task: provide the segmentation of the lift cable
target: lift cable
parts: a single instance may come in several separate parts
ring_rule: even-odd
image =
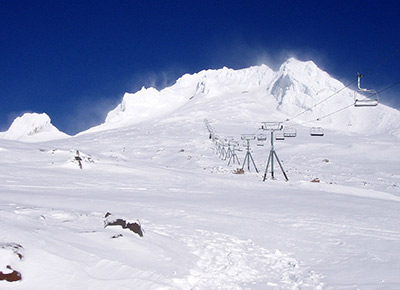
[[[368,71],[362,75],[364,75],[364,76],[369,74],[375,70],[377,69],[375,68],[377,68],[385,63],[392,57],[396,54],[400,52],[400,49],[397,49],[394,51],[387,57],[380,62],[378,63]]]
[[[323,116],[316,119],[315,119],[301,123],[300,125],[302,125],[313,122],[322,120],[323,119],[328,117],[345,110],[349,108],[354,106],[354,103],[351,103],[351,104],[337,110],[328,114]]]
[[[355,104],[353,103],[349,105],[337,110],[333,112],[323,116],[316,119],[315,119],[301,123],[301,124],[305,124],[313,122],[318,121],[325,118],[340,112],[344,110],[353,106]],[[400,80],[391,85],[377,92],[378,93],[380,93],[389,89],[399,84],[400,84]]]
[[[400,82],[400,80],[396,82],[388,87],[385,88],[377,92],[378,94],[391,88],[399,84]]]
[[[317,106],[331,98],[337,94],[357,81],[357,79],[345,86],[331,95],[320,101],[311,107],[306,109],[305,110],[290,118],[289,118],[283,122],[288,122],[311,110]],[[392,57],[398,53],[400,52],[400,49],[397,49],[393,52],[387,57],[375,65],[369,70],[368,69],[367,73],[363,74],[364,76],[369,74],[385,63]],[[390,88],[395,85],[399,83],[400,81],[393,85],[377,93],[379,93]]]
[[[320,101],[311,107],[310,107],[296,115],[286,120],[285,122],[287,122],[291,121],[301,115],[311,110],[322,103],[331,98],[343,90],[351,85],[357,81],[358,80],[354,80],[347,85],[342,88],[331,95]],[[354,105],[353,103],[352,105]]]

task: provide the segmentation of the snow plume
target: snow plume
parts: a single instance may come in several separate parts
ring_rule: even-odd
[[[277,70],[282,63],[287,57],[283,58],[283,55],[277,54],[270,51],[265,50],[265,48],[256,44],[250,44],[245,41],[241,40],[236,40],[232,42],[234,43],[220,45],[211,52],[208,53],[212,55],[211,58],[213,64],[219,64],[220,67],[226,65],[233,68],[238,69],[246,68],[251,66],[255,66],[266,65],[272,69]]]
[[[140,90],[143,86],[147,88],[151,87],[156,89],[161,90],[174,84],[177,78],[181,75],[184,70],[181,68],[171,68],[155,72],[151,71],[132,76],[128,85],[127,83],[128,91],[133,92]]]
[[[0,133],[0,138],[14,140],[29,142],[35,142],[46,141],[68,137],[68,135],[59,131],[58,129],[51,124],[51,121],[48,115],[44,113],[40,114],[36,113],[26,113],[20,117],[17,117],[6,132]]]
[[[66,115],[67,121],[66,120],[67,127],[66,133],[75,134],[81,132],[97,125],[101,123],[106,117],[108,112],[117,106],[122,100],[123,95],[121,92],[120,96],[114,96],[114,98],[107,98],[103,96],[98,96],[94,101],[88,97],[82,97],[75,107],[73,112]]]

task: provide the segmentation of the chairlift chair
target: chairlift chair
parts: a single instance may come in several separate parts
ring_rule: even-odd
[[[310,130],[310,135],[313,136],[320,136],[320,137],[324,136],[324,132],[322,128],[320,127],[312,127]]]
[[[285,127],[283,131],[283,137],[295,137],[297,136],[297,132],[296,128],[292,127]]]
[[[360,84],[360,80],[363,75],[362,74],[358,74],[357,76],[358,80],[358,91],[354,92],[354,106],[357,107],[366,107],[377,106],[379,101],[378,93],[374,90],[369,89],[361,88]]]
[[[257,146],[264,146],[264,140],[265,142],[267,138],[266,135],[262,134],[258,134],[257,137]]]
[[[285,140],[284,134],[283,134],[279,132],[275,134],[275,140],[280,141]]]
[[[281,122],[262,122],[261,130],[272,131],[277,131],[282,130],[282,126]]]
[[[241,139],[244,140],[255,140],[256,138],[255,134],[242,134]]]

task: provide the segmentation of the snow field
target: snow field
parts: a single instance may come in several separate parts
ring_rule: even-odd
[[[3,159],[0,174],[4,181],[1,186],[2,241],[19,243],[24,247],[25,259],[17,265],[23,276],[23,281],[9,287],[29,289],[29,285],[47,285],[41,289],[66,289],[72,287],[79,289],[110,289],[116,285],[122,289],[333,289],[355,287],[377,289],[383,285],[397,285],[399,232],[398,218],[399,190],[395,187],[388,193],[386,185],[374,177],[374,171],[365,175],[362,164],[372,162],[352,153],[360,149],[356,146],[350,146],[348,157],[341,157],[340,142],[335,145],[336,135],[323,140],[333,148],[328,151],[321,150],[321,142],[299,134],[299,139],[276,144],[276,150],[288,172],[290,182],[284,182],[280,172],[276,172],[277,181],[261,181],[269,146],[253,147],[254,156],[261,173],[231,174],[237,166],[228,167],[215,153],[202,119],[197,123],[177,126],[187,134],[180,136],[168,122],[143,125],[135,130],[125,129],[84,136],[74,139],[33,144],[15,144],[9,140],[1,144]],[[119,227],[104,227],[103,216],[107,212],[132,220],[139,219],[145,231],[143,239]],[[380,171],[384,162],[388,172],[398,164],[382,153],[371,168]],[[73,160],[77,148],[83,156],[91,156],[93,162],[84,162],[82,171]],[[338,173],[344,164],[352,164],[353,171],[350,180],[345,173],[331,177],[329,172]],[[370,142],[367,147],[374,152],[379,144]],[[368,187],[357,181],[368,177]],[[316,177],[321,178],[320,184],[309,182]],[[243,161],[244,152],[240,152],[239,157]],[[235,135],[231,128],[227,135]],[[394,142],[391,150],[398,150]],[[397,182],[395,177],[386,182]]]
[[[275,168],[276,180],[261,181],[269,151],[269,137],[263,147],[252,145],[252,153],[260,173],[233,174],[239,165],[227,166],[227,160],[220,160],[208,135],[203,119],[208,119],[220,137],[233,136],[238,140],[243,133],[259,133],[260,122],[286,119],[285,113],[314,103],[336,88],[337,84],[319,71],[310,63],[304,65],[291,61],[279,71],[287,76],[273,88],[279,95],[270,94],[274,73],[262,66],[236,72],[228,69],[183,76],[174,86],[153,94],[153,100],[177,93],[174,105],[138,119],[121,105],[109,116],[123,121],[107,122],[94,130],[60,140],[32,143],[0,139],[0,245],[17,244],[23,247],[23,260],[16,259],[12,248],[0,248],[0,269],[7,271],[6,263],[22,273],[22,282],[0,281],[1,289],[400,289],[400,223],[400,179],[398,129],[398,112],[385,107],[358,111],[348,111],[343,119],[325,119],[327,129],[323,138],[309,137],[309,127],[297,124],[298,137],[275,143],[276,151],[289,177],[289,182],[285,182],[279,168]],[[107,212],[133,222],[139,221],[144,231],[144,238],[120,227],[104,227],[104,216]],[[150,101],[127,96],[125,105],[133,106],[140,101],[151,111]],[[286,107],[297,92],[304,96],[295,109]],[[304,115],[304,122],[311,115],[319,116],[318,109]],[[82,170],[76,160],[77,150],[82,160]],[[304,83],[314,77],[318,84]],[[332,111],[341,107],[339,103],[330,107]],[[245,150],[237,154],[243,162]]]

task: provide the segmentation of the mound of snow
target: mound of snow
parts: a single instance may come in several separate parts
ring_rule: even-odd
[[[64,138],[69,137],[69,135],[59,131],[56,127],[51,124],[51,120],[49,116],[44,113],[40,114],[36,113],[25,113],[24,115],[15,119],[8,130],[5,132],[0,133],[0,138],[11,140],[16,140],[26,142],[35,142],[46,141]]]

